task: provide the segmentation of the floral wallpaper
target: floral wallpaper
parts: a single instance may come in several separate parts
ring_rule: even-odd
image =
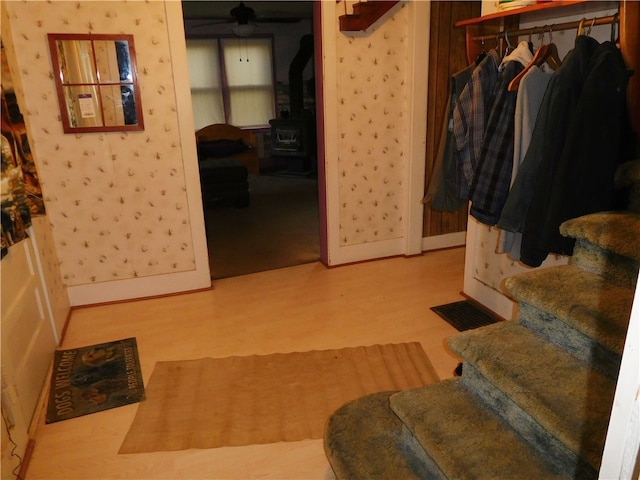
[[[164,1],[80,1],[50,2],[28,0],[23,2],[6,2],[3,22],[10,21],[11,33],[26,99],[24,115],[33,137],[31,146],[36,160],[63,280],[67,286],[194,270],[195,264],[183,167],[183,163]],[[114,133],[63,134],[46,33],[126,33],[134,36],[145,129],[140,132]]]
[[[505,293],[503,286],[504,280],[509,277],[532,270],[532,268],[524,265],[518,261],[514,261],[510,256],[504,253],[496,253],[500,236],[500,229],[477,222],[477,240],[474,246],[475,250],[473,274],[475,279],[501,293]],[[563,265],[568,263],[568,257],[565,256],[550,254],[543,264],[543,266]]]
[[[409,127],[407,79],[408,8],[404,7],[366,37],[350,37],[341,33],[337,39],[338,123],[339,145],[340,244],[344,246],[393,239],[403,236],[403,180],[409,159],[405,156]]]

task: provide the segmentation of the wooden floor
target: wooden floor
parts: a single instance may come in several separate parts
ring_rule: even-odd
[[[75,309],[62,347],[71,348],[131,337],[137,338],[144,381],[148,382],[155,363],[161,361],[339,348],[352,346],[419,341],[442,379],[451,377],[459,360],[446,349],[445,339],[457,331],[431,311],[430,307],[462,299],[464,248],[426,253],[419,257],[387,259],[328,269],[318,263],[314,263],[215,281],[214,290],[149,300]],[[27,472],[27,479],[232,479],[333,479],[333,474],[325,457],[321,440],[199,450],[121,455],[117,452],[138,408],[135,404],[48,425],[41,422],[36,429],[34,450]]]

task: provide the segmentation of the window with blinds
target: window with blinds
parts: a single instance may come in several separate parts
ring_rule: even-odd
[[[269,125],[269,120],[275,117],[275,96],[272,42],[271,38],[209,38],[207,39],[187,39],[187,54],[195,125],[196,129],[215,123],[227,123],[240,127],[265,127]]]

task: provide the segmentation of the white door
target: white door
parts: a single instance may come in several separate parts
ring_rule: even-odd
[[[18,445],[16,453],[23,455],[28,439],[28,430],[52,360],[52,354],[57,345],[57,338],[51,323],[47,296],[41,277],[37,252],[32,241],[34,237],[32,228],[29,228],[31,237],[9,248],[8,253],[0,262],[1,294],[1,334],[2,406],[3,415],[13,439]],[[3,464],[7,461],[3,450]]]

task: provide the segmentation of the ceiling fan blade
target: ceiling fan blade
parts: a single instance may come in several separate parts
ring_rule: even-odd
[[[258,23],[289,23],[287,24],[295,23],[299,23],[301,20],[301,18],[291,17],[267,17],[263,18],[257,18],[252,21]]]
[[[189,28],[201,28],[215,25],[232,24],[236,21],[232,19],[211,19],[202,23],[194,24],[189,25]],[[184,19],[186,20],[190,20],[194,21],[198,20],[202,21],[207,19],[201,18],[193,19]]]

